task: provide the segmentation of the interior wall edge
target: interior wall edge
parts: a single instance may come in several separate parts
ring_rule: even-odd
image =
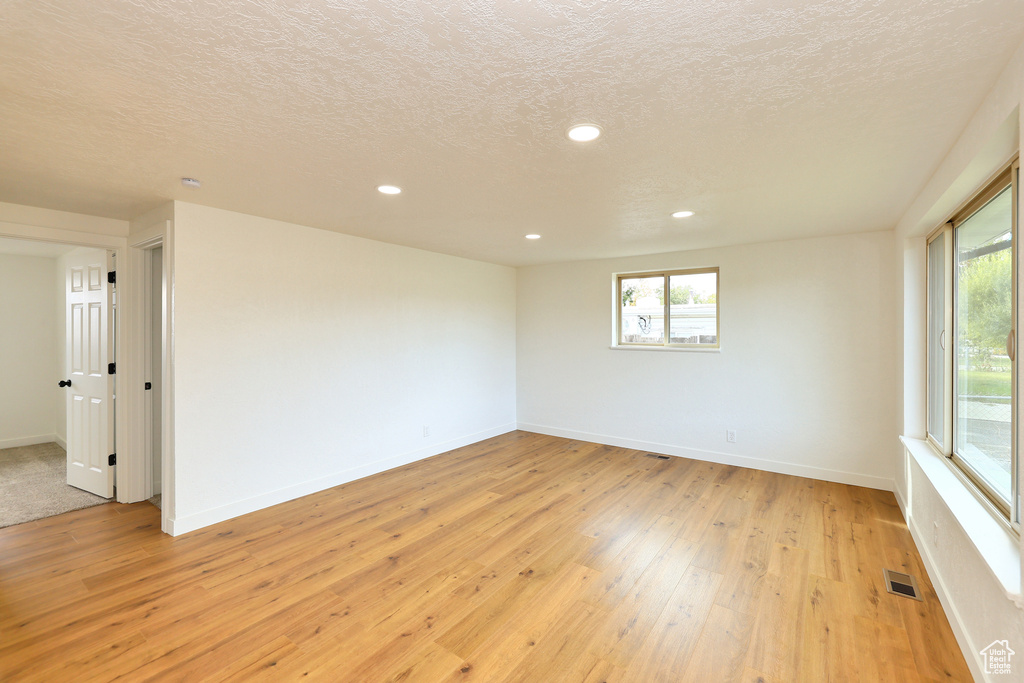
[[[519,430],[619,447],[641,450],[715,463],[827,481],[888,491],[893,491],[894,480],[874,475],[837,470],[731,454],[727,453],[653,442],[527,423],[518,423]]]
[[[390,456],[329,475],[300,483],[221,506],[177,518],[166,519],[165,531],[172,536],[176,536],[282,503],[360,479],[498,436],[516,430],[515,423],[508,423],[486,430],[470,434],[425,448]]]

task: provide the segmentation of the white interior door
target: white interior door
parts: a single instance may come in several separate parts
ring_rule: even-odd
[[[107,366],[110,312],[105,251],[82,251],[68,254],[66,274],[66,356],[70,385],[67,389],[67,484],[107,498],[112,497],[114,485],[113,468],[108,463],[113,432],[112,385]]]

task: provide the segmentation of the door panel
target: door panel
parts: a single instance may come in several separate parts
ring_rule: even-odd
[[[68,484],[107,498],[113,497],[113,469],[108,463],[112,440],[111,380],[107,372],[109,325],[109,296],[106,278],[106,253],[102,251],[74,252],[67,257],[66,283],[67,287],[67,324],[66,355],[71,387],[67,389],[67,480]]]

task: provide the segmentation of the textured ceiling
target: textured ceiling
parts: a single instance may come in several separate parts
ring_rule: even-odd
[[[1019,0],[699,0],[536,0],[532,2],[368,0],[202,0],[4,0],[0,30],[0,201],[127,219],[172,198],[510,265],[613,256],[891,228],[956,138],[1024,35],[1024,3]],[[587,146],[567,141],[564,129],[577,120],[598,122],[606,135]],[[406,192],[389,198],[373,190],[380,183],[400,184]],[[180,176],[201,178],[202,190],[182,189]],[[680,208],[698,212],[680,221],[667,215]],[[544,235],[538,242],[522,240],[531,231]]]

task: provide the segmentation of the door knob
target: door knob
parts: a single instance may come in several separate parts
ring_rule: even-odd
[[[60,387],[69,387],[73,384],[69,378],[68,380],[60,381],[59,384]]]

